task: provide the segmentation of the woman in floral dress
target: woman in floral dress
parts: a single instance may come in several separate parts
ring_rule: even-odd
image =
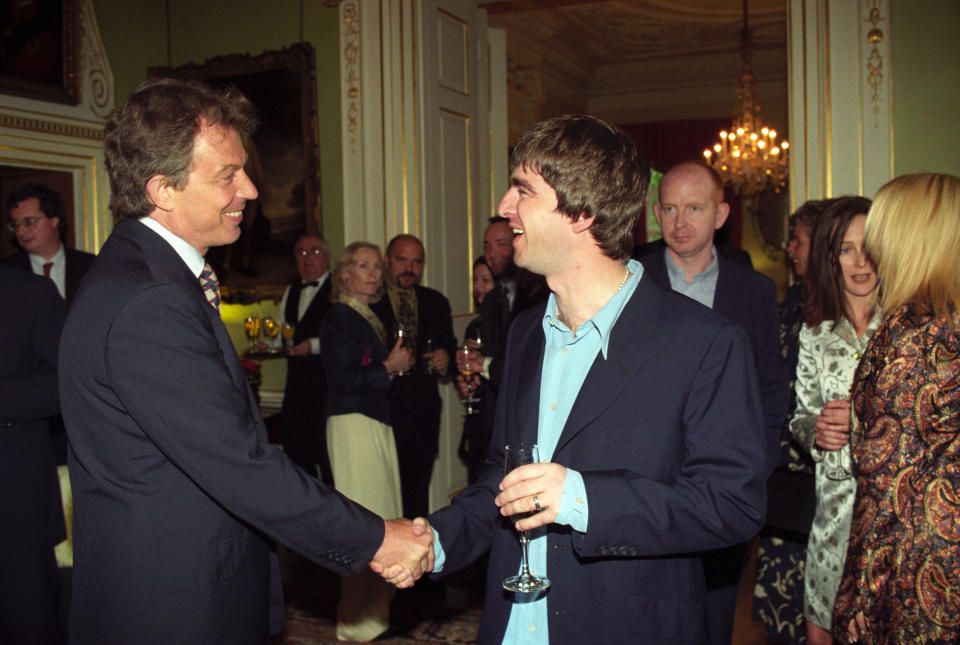
[[[878,274],[864,247],[864,228],[871,201],[861,197],[845,197],[832,201],[814,226],[808,272],[809,289],[804,304],[804,325],[801,330],[796,386],[797,405],[790,423],[791,434],[811,455],[815,463],[816,508],[806,550],[804,607],[807,641],[812,645],[832,644],[831,623],[834,598],[840,581],[849,533],[855,487],[852,476],[848,441],[850,427],[849,394],[854,372],[870,337],[880,323],[874,302]]]
[[[856,497],[848,554],[834,612],[835,633],[847,642],[912,644],[960,642],[960,348],[960,178],[951,175],[919,174],[901,176],[882,187],[868,216],[867,247],[878,263],[883,286],[879,304],[885,316],[856,372],[852,395],[854,422],[851,441],[856,475]]]

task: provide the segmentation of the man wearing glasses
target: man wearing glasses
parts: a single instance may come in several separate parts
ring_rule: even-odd
[[[286,383],[282,407],[282,439],[285,451],[294,462],[309,473],[317,475],[317,464],[320,468],[320,478],[331,485],[333,481],[326,450],[325,420],[326,379],[320,355],[319,331],[321,322],[330,304],[329,251],[325,241],[318,236],[308,234],[300,237],[294,245],[294,255],[299,279],[288,286],[280,303],[279,314],[281,324],[288,323],[294,327],[293,345],[288,354]]]
[[[18,188],[8,199],[7,208],[9,215],[8,225],[22,251],[3,261],[6,266],[48,277],[54,282],[60,295],[70,305],[81,280],[91,264],[95,256],[89,253],[65,247],[63,240],[67,225],[63,202],[59,194],[44,185],[30,183]]]

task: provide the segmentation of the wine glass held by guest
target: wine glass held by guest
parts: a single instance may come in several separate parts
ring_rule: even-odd
[[[806,272],[805,322],[800,332],[796,388],[797,405],[790,422],[790,430],[796,441],[809,452],[815,463],[816,506],[807,545],[804,584],[804,611],[807,639],[810,645],[832,644],[831,627],[832,607],[845,555],[855,489],[850,473],[848,437],[850,428],[848,393],[859,359],[880,319],[875,307],[877,274],[864,246],[864,226],[871,201],[862,197],[844,197],[831,201],[812,229],[809,263]]]
[[[847,556],[834,608],[834,633],[842,640],[863,643],[960,643],[960,588],[956,573],[960,566],[960,512],[955,495],[960,486],[960,315],[960,178],[950,175],[925,173],[900,176],[881,188],[867,217],[866,246],[877,264],[882,286],[878,301],[884,317],[857,369],[851,392],[852,422],[851,443],[857,489]]]
[[[412,352],[401,345],[401,338],[392,343],[381,321],[368,306],[382,295],[382,260],[378,246],[363,242],[356,242],[344,248],[331,275],[331,305],[321,326],[320,337],[324,370],[329,374],[327,398],[327,445],[335,486],[343,494],[383,517],[401,517],[402,509],[399,469],[394,438],[390,423],[389,395],[391,379],[402,370],[409,370],[413,364]],[[337,635],[340,640],[368,641],[382,633],[389,627],[389,609],[395,590],[370,570],[342,577],[338,612]],[[403,578],[403,573],[399,570],[386,575],[395,582]],[[380,574],[384,569],[373,567]]]

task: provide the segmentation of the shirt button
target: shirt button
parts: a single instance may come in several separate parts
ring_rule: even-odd
[[[858,360],[861,358],[861,354],[859,351],[855,351],[853,357],[856,359],[854,360]]]
[[[577,497],[576,499],[576,503],[579,504],[584,504],[584,501],[582,497]]]
[[[555,411],[557,408],[557,404],[555,403],[551,403],[549,407],[551,411]]]
[[[531,632],[535,632],[536,630],[536,628],[534,624],[530,624],[529,627],[529,631]]]
[[[564,355],[568,354],[568,349],[565,347],[561,349],[561,353]]]

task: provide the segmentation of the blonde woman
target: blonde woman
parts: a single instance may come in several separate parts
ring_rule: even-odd
[[[327,406],[327,445],[336,488],[346,496],[385,518],[402,517],[401,495],[397,454],[390,422],[388,395],[392,378],[400,371],[410,369],[414,361],[409,350],[400,346],[399,340],[389,349],[388,338],[381,322],[368,306],[382,295],[382,258],[378,246],[365,242],[356,242],[344,248],[331,275],[331,306],[324,318],[320,333],[323,361],[328,383]],[[389,628],[389,609],[395,589],[372,572],[367,571],[342,577],[337,619],[338,640],[369,641]]]
[[[885,316],[856,372],[852,391],[853,425],[851,437],[857,488],[847,559],[834,610],[835,634],[850,643],[960,643],[960,507],[957,496],[960,491],[960,312],[960,177],[938,174],[917,174],[898,177],[880,189],[867,220],[866,243],[882,280],[880,306]]]

